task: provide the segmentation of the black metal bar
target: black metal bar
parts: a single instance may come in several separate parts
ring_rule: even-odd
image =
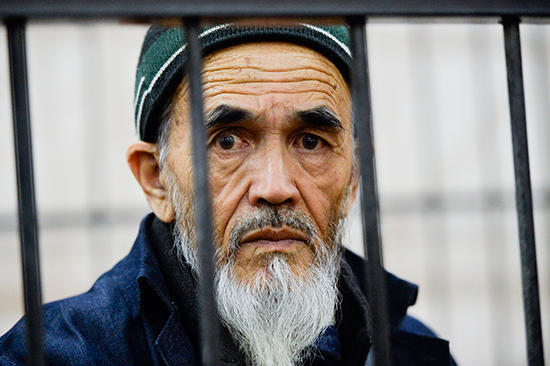
[[[182,14],[195,17],[260,16],[367,16],[396,16],[400,17],[423,16],[479,16],[498,17],[507,15],[522,16],[550,16],[550,2],[543,0],[515,0],[505,1],[483,0],[449,0],[445,1],[435,0],[416,1],[406,0],[340,0],[336,2],[332,0],[284,0],[272,1],[242,0],[158,0],[154,1],[144,0],[96,0],[92,1],[72,0],[58,0],[54,1],[42,0],[1,0],[0,5],[0,18],[21,16],[28,17],[78,18],[87,17],[143,18],[160,17],[178,17]]]
[[[41,304],[41,288],[38,241],[37,215],[34,186],[32,145],[27,74],[25,31],[25,21],[21,19],[6,21],[7,28],[9,55],[12,98],[13,122],[18,194],[18,208],[24,292],[27,333],[27,347],[28,353],[27,364],[36,366],[43,365],[43,350]]]
[[[348,19],[351,27],[351,44],[353,57],[352,76],[352,92],[353,118],[357,132],[362,194],[361,198],[362,206],[362,219],[364,239],[364,251],[368,260],[366,271],[367,278],[366,293],[371,312],[369,321],[373,340],[373,348],[375,365],[382,366],[391,365],[391,351],[388,310],[387,293],[384,271],[382,265],[382,257],[378,195],[377,188],[372,113],[366,39],[366,19],[362,17]]]
[[[185,18],[185,24],[188,61],[186,74],[189,80],[192,133],[194,187],[195,197],[195,224],[199,256],[200,270],[199,293],[201,337],[201,359],[203,365],[214,366],[218,364],[219,350],[219,321],[214,294],[214,284],[215,254],[213,236],[212,213],[209,184],[208,164],[206,146],[207,146],[203,112],[202,71],[202,59],[200,42],[198,37],[199,33],[199,21],[195,18]]]
[[[524,310],[527,344],[528,366],[543,366],[544,364],[539,295],[533,214],[532,195],[531,189],[525,105],[522,70],[521,49],[518,18],[504,18],[503,22],[509,98],[516,191],[516,202],[518,222]]]

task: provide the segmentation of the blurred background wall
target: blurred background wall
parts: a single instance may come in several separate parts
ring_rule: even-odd
[[[420,296],[411,313],[430,324],[443,337],[451,340],[453,354],[461,365],[526,365],[510,132],[502,32],[500,25],[464,24],[401,24],[391,23],[369,23],[368,34],[385,264],[390,271],[420,285]],[[137,233],[139,222],[149,209],[125,162],[126,147],[135,140],[132,112],[135,67],[146,25],[87,23],[31,23],[27,35],[36,182],[39,219],[44,301],[51,301],[86,291],[100,274],[109,269],[128,252]],[[550,358],[550,66],[550,26],[523,25],[521,28],[534,201],[545,354]],[[23,313],[9,83],[5,27],[0,27],[0,90],[0,295],[0,334],[8,330]],[[346,244],[357,253],[363,252],[358,203],[350,218]]]

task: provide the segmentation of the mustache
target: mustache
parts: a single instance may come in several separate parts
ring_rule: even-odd
[[[238,219],[230,234],[230,242],[229,249],[233,252],[238,248],[242,239],[247,233],[267,227],[280,228],[284,226],[300,231],[306,235],[308,239],[307,243],[311,248],[313,243],[318,237],[318,232],[309,216],[301,212],[293,210],[287,207],[260,206],[257,210]]]

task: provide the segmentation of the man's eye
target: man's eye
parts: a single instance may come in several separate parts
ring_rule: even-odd
[[[319,146],[320,142],[321,144],[320,138],[314,135],[308,134],[304,134],[301,138],[301,143],[304,148],[310,150],[312,150]]]
[[[224,135],[219,138],[218,140],[218,144],[221,148],[225,150],[229,150],[233,148],[235,145],[235,136],[230,134],[226,135]]]

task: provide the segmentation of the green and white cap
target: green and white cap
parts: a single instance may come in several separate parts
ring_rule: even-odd
[[[182,28],[153,25],[149,29],[144,39],[136,73],[134,106],[136,129],[139,138],[144,141],[151,142],[156,142],[162,115],[183,77],[186,60],[186,43],[184,39]],[[244,43],[279,41],[293,43],[305,46],[322,54],[334,63],[348,82],[351,64],[350,41],[348,28],[342,25],[326,26],[319,26],[307,24],[300,24],[289,26],[243,26],[231,24],[223,24],[204,28],[198,36],[202,46],[203,57],[217,50]]]

